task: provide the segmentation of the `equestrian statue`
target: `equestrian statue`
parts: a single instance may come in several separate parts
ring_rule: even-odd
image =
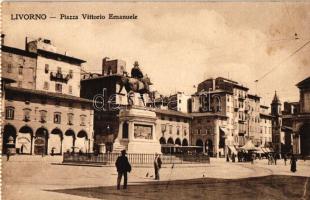
[[[145,101],[143,95],[144,94],[148,94],[150,99],[152,100],[152,93],[150,92],[149,85],[153,84],[152,83],[147,75],[144,76],[141,70],[137,61],[134,61],[134,66],[131,71],[131,77],[129,77],[127,72],[124,73],[124,76],[121,77],[119,93],[121,93],[121,92],[123,88],[124,87],[127,93],[127,100],[129,105],[133,105],[132,95],[135,93],[139,93],[145,107]]]

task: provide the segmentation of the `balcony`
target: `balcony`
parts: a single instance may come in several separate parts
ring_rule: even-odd
[[[238,99],[243,101],[244,100],[246,99],[245,95],[238,95]]]
[[[70,78],[70,75],[68,74],[66,75],[59,72],[55,73],[56,72],[51,72],[50,75],[50,80],[52,81],[56,81],[60,82],[67,83]]]

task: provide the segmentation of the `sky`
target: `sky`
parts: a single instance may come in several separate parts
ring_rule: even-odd
[[[4,2],[2,6],[2,33],[6,34],[5,45],[24,48],[25,37],[50,39],[60,53],[64,53],[87,61],[83,67],[86,71],[101,73],[102,58],[121,59],[126,61],[127,72],[132,68],[134,61],[138,61],[144,73],[148,74],[153,83],[153,88],[166,96],[180,90],[190,95],[196,90],[195,86],[207,78],[225,77],[238,82],[250,88],[250,94],[257,94],[262,97],[261,103],[269,106],[276,90],[282,102],[299,100],[299,91],[295,84],[310,76],[310,43],[303,47],[310,39],[310,2],[262,2],[258,3],[240,2],[157,2],[120,2],[116,3],[100,2],[76,2],[40,3]],[[111,13],[115,15],[138,15],[137,20],[68,20],[60,20],[60,14],[81,16],[82,13],[107,15]],[[39,20],[11,20],[11,14],[28,14],[31,13],[44,13],[48,16],[55,16],[55,19]],[[299,38],[295,40],[295,32]]]

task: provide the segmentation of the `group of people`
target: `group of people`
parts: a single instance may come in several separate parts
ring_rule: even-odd
[[[256,159],[256,154],[254,153],[251,154],[251,153],[238,152],[237,156],[233,153],[232,153],[231,157],[228,154],[226,157],[226,161],[229,162],[231,158],[231,162],[235,162],[236,156],[238,160],[238,162],[242,162],[251,161],[252,164],[254,164],[254,160]],[[268,160],[268,165],[277,165],[277,160],[281,158],[280,157],[279,154],[275,153],[269,153],[271,154],[267,154],[266,156]],[[292,172],[296,172],[297,170],[297,166],[296,161],[297,163],[297,158],[296,158],[293,153],[290,159],[291,170]],[[288,157],[288,156],[284,154],[282,157],[283,157],[284,163],[286,165]]]
[[[127,189],[127,182],[128,178],[127,177],[127,173],[130,173],[132,169],[127,157],[126,156],[126,150],[122,150],[121,153],[121,154],[117,159],[115,165],[118,173],[117,180],[117,189],[120,190],[120,188],[122,177],[124,177],[124,182],[123,189]],[[160,178],[159,172],[161,168],[162,162],[159,154],[156,153],[155,155],[154,164],[155,176],[155,180],[159,180]]]

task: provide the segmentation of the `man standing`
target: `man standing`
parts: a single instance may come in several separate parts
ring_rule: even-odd
[[[285,153],[283,157],[285,166],[286,166],[287,157]]]
[[[162,162],[159,154],[157,153],[155,153],[154,165],[155,173],[155,180],[159,180],[160,179],[159,172],[159,171],[161,167]]]
[[[294,174],[297,170],[297,168],[296,170],[297,166],[296,164],[297,160],[294,155],[295,154],[292,154],[290,163],[291,165],[291,170]]]
[[[121,152],[121,156],[118,157],[116,162],[115,165],[117,169],[118,174],[117,181],[117,187],[118,191],[120,189],[120,185],[122,177],[123,175],[124,177],[124,184],[123,189],[127,189],[127,172],[131,173],[131,166],[129,162],[127,157],[126,156],[126,150],[122,150]]]

